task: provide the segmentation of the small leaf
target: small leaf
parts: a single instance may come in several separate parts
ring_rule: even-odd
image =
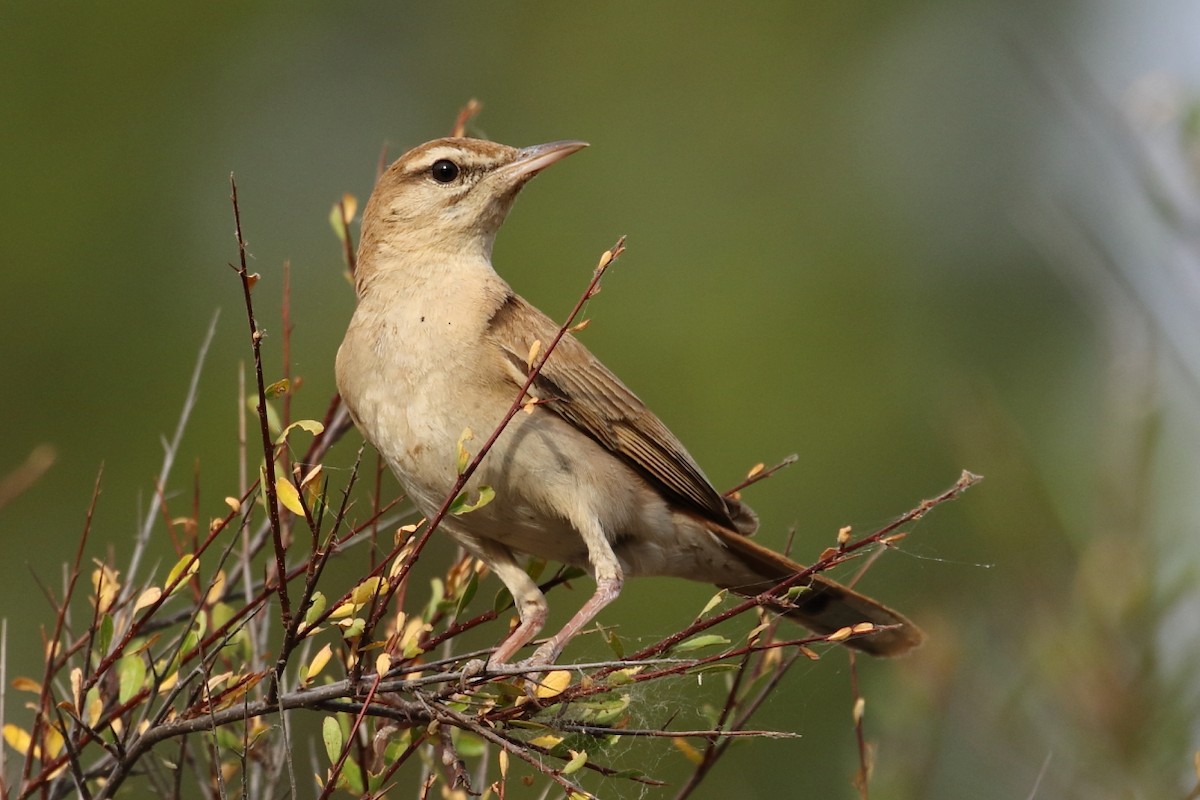
[[[341,754],[344,740],[341,728],[336,717],[328,716],[322,722],[322,737],[326,752],[331,764],[337,762]]]
[[[847,626],[841,628],[825,637],[827,641],[834,642],[839,642],[844,641],[852,636],[854,631],[852,627]]]
[[[461,433],[456,446],[456,470],[458,475],[462,475],[470,464],[471,458],[470,454],[466,447],[466,442],[473,438],[473,433],[470,427],[465,427]]]
[[[22,755],[27,755],[31,744],[31,738],[29,733],[23,729],[13,724],[5,724],[3,727],[3,736],[6,742],[15,750]]]
[[[473,502],[468,502],[468,496],[467,492],[461,493],[452,503],[449,510],[452,515],[459,516],[475,511],[489,504],[495,497],[495,491],[489,486],[479,486],[477,499]]]
[[[551,750],[559,745],[563,741],[563,737],[550,734],[545,734],[530,740],[529,744],[549,750]]]
[[[853,721],[856,726],[861,724],[864,716],[866,703],[865,698],[860,696],[855,701],[853,706],[852,715]]]
[[[141,690],[144,684],[146,673],[145,659],[139,654],[133,654],[122,657],[116,664],[116,669],[118,677],[118,699],[119,703],[125,703]]]
[[[526,361],[528,367],[532,369],[535,361],[542,347],[542,343],[540,339],[535,339],[529,349]]]
[[[162,590],[157,587],[151,587],[142,592],[136,602],[134,608],[135,613],[141,609],[157,602],[162,595]]]
[[[350,594],[351,601],[360,606],[370,602],[375,598],[387,592],[389,587],[386,579],[378,576],[374,576],[365,579],[353,588]]]
[[[305,669],[303,683],[308,683],[317,675],[322,671],[330,659],[332,651],[331,645],[327,643],[313,657]]]
[[[588,762],[588,755],[587,751],[582,751],[568,750],[572,757],[563,767],[561,771],[562,776],[569,775],[581,769]]]
[[[114,622],[112,616],[108,614],[103,614],[100,619],[98,633],[96,637],[96,652],[102,656],[107,654],[113,637],[114,629]]]
[[[376,657],[375,662],[376,674],[381,678],[386,675],[390,668],[392,663],[390,655],[386,653],[381,653]]]
[[[166,582],[170,595],[179,590],[199,569],[199,558],[191,554],[185,554],[172,568],[168,574]]]
[[[536,697],[542,699],[552,698],[560,694],[571,684],[571,673],[566,670],[554,670],[547,673],[538,684],[535,691]]]
[[[268,397],[273,397],[285,394],[290,390],[290,381],[284,378],[267,385],[264,389],[264,394]]]
[[[41,695],[41,684],[27,677],[18,677],[12,681],[12,687],[17,690]]]
[[[326,606],[327,600],[323,593],[319,591],[314,591],[311,601],[306,611],[304,620],[306,625],[312,625],[318,617],[320,617]]]
[[[701,611],[699,615],[701,618],[718,605],[723,602],[727,594],[727,590],[719,590],[708,602]]]
[[[603,633],[604,639],[606,643],[618,660],[623,660],[625,656],[625,649],[619,636],[612,629],[604,628]]]
[[[283,476],[279,476],[276,481],[276,495],[281,505],[294,514],[303,518],[305,512],[300,500],[298,492],[294,485]]]
[[[685,758],[694,764],[699,765],[703,762],[703,756],[699,751],[683,738],[679,737],[673,737],[672,742],[677,749],[683,754]]]
[[[324,425],[318,421],[310,419],[304,419],[289,424],[276,438],[274,444],[282,444],[293,430],[298,428],[316,436],[324,432]]]
[[[361,618],[355,618],[349,625],[345,626],[342,634],[343,638],[348,640],[359,637],[365,629],[366,622]]]
[[[241,508],[241,504],[239,498],[228,496],[224,498],[225,504],[235,513],[239,512]]]
[[[729,644],[729,640],[721,635],[713,634],[703,634],[695,636],[680,643],[673,648],[674,652],[679,653],[688,652],[706,647],[715,646],[721,646]]]
[[[357,198],[353,195],[346,192],[338,203],[334,203],[330,212],[329,221],[339,241],[345,242],[348,237],[347,223],[354,220],[357,210]]]

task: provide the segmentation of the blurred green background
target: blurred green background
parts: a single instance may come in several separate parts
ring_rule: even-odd
[[[0,4],[0,418],[6,422],[0,476],[49,443],[58,459],[42,480],[0,509],[1,612],[8,621],[8,675],[35,675],[49,611],[34,576],[55,588],[75,547],[98,468],[105,472],[88,555],[124,550],[151,500],[165,437],[174,429],[198,348],[214,310],[222,310],[196,409],[166,491],[182,509],[198,479],[202,518],[217,515],[236,488],[237,369],[248,358],[227,181],[236,172],[271,369],[278,378],[282,263],[292,263],[296,417],[320,417],[333,390],[332,359],[354,304],[327,214],[344,191],[367,199],[382,146],[392,155],[446,132],[468,97],[485,103],[471,131],[514,145],[581,137],[594,146],[542,175],[523,195],[495,250],[497,268],[525,296],[559,319],[571,308],[600,252],[625,233],[629,248],[590,307],[585,341],[670,424],[719,486],[734,485],[751,465],[799,452],[799,464],[746,494],[764,520],[759,540],[780,547],[795,524],[797,557],[812,559],[846,523],[862,534],[952,483],[963,467],[987,476],[983,485],[923,521],[861,584],[926,625],[934,639],[917,655],[892,663],[863,663],[869,735],[878,747],[874,794],[888,798],[1183,797],[1195,780],[1190,756],[1200,745],[1196,569],[1197,291],[1187,92],[1200,78],[1200,13],[1188,2],[1005,2],[546,4]],[[845,658],[836,654],[793,673],[758,724],[802,732],[801,740],[740,743],[700,796],[849,797],[856,761]],[[635,641],[680,627],[712,593],[705,587],[642,580],[602,617]],[[684,759],[667,744],[643,767],[671,781],[688,771]],[[650,725],[696,699],[687,685],[649,702]],[[560,613],[581,603],[586,586],[550,598]],[[629,796],[630,786],[588,785],[605,796]],[[355,436],[330,461],[350,465]]]

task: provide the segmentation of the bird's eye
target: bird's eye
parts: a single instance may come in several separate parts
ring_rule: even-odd
[[[447,159],[439,159],[434,163],[430,169],[430,173],[434,180],[443,184],[452,182],[460,175],[460,169],[458,165],[452,161]]]

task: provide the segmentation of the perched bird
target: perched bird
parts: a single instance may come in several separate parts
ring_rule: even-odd
[[[457,479],[456,450],[464,429],[489,435],[507,412],[528,375],[533,343],[549,344],[560,326],[516,294],[491,266],[494,239],[521,188],[539,171],[586,146],[582,141],[558,141],[521,149],[470,138],[443,138],[420,145],[396,160],[377,182],[363,216],[355,279],[358,303],[335,363],[338,389],[361,433],[381,454],[419,510],[430,516],[440,507]],[[710,583],[744,595],[758,595],[803,567],[747,538],[758,525],[754,513],[738,500],[722,496],[667,427],[576,338],[568,334],[547,360],[529,394],[540,402],[512,419],[467,486],[491,486],[495,499],[470,513],[445,518],[440,527],[495,572],[513,596],[520,623],[492,655],[493,665],[509,661],[544,628],[548,603],[518,559],[531,555],[585,568],[596,580],[596,592],[558,633],[543,643],[526,663],[554,664],[566,643],[617,597],[626,576],[672,576]],[[822,635],[865,621],[886,628],[847,640],[846,645],[876,655],[898,655],[919,644],[924,634],[904,616],[844,586],[816,575],[803,581],[809,588],[779,609],[800,624]]]

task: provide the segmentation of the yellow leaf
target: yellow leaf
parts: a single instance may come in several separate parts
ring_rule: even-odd
[[[317,465],[308,472],[300,482],[301,487],[305,487],[315,479],[321,475],[323,470],[323,465]]]
[[[286,440],[293,429],[299,428],[315,436],[321,434],[324,430],[324,425],[319,421],[307,419],[294,422],[288,425],[275,439],[275,444],[281,444]]]
[[[241,507],[240,499],[230,496],[224,498],[225,504],[235,513],[239,512]]]
[[[560,694],[570,685],[571,679],[571,673],[566,670],[553,670],[545,675],[538,685],[535,692],[536,697],[543,699],[554,697]]]
[[[840,528],[837,535],[836,540],[839,546],[843,546],[850,541],[852,530],[852,526],[845,526]]]
[[[294,485],[283,476],[279,476],[276,481],[276,494],[280,504],[297,516],[304,517],[304,509],[300,501],[299,495]]]
[[[747,474],[746,479],[753,478],[762,472],[765,468],[765,463],[759,462],[749,470]]]
[[[542,343],[540,339],[535,339],[529,349],[527,360],[528,367],[532,369],[535,361],[542,347]]]
[[[162,590],[157,587],[151,587],[143,591],[135,603],[134,610],[135,613],[141,609],[153,604],[161,598],[162,594]]]
[[[569,329],[572,334],[580,332],[587,328],[590,324],[591,321],[589,317],[588,319],[585,319],[574,325]]]
[[[692,763],[698,765],[702,763],[703,757],[699,751],[683,738],[679,737],[673,737],[672,741],[675,747]]]
[[[199,567],[199,558],[191,554],[185,554],[172,568],[168,574],[166,584],[172,594],[185,584],[189,578],[197,572]]]
[[[391,666],[391,657],[386,653],[381,653],[376,657],[375,664],[377,675],[382,678],[387,673]]]
[[[852,717],[855,725],[861,724],[865,711],[865,698],[859,696],[855,701],[853,706]]]
[[[63,749],[64,741],[64,737],[57,727],[51,725],[45,730],[43,758],[48,758],[52,759],[58,756]]]
[[[315,676],[321,672],[331,658],[331,645],[327,643],[324,647],[315,654],[308,665],[304,673],[303,683],[307,683]]]
[[[6,742],[15,750],[23,755],[28,753],[31,743],[31,739],[29,733],[23,729],[11,724],[5,724],[3,727],[3,736]]]
[[[722,602],[723,602],[727,594],[726,590],[721,590],[712,597],[701,611],[699,616],[703,617],[705,615]]]
[[[841,628],[827,636],[825,640],[832,642],[839,642],[844,641],[853,635],[853,628],[849,626]]]
[[[529,744],[549,750],[554,748],[563,741],[563,737],[546,734],[530,740]]]
[[[17,677],[11,684],[14,689],[40,695],[41,691],[41,684],[27,677]]]
[[[336,620],[345,618],[350,616],[356,611],[358,606],[354,603],[348,602],[335,607],[330,613],[328,617],[329,620]]]
[[[92,583],[97,599],[97,606],[99,613],[103,614],[109,611],[121,588],[118,577],[120,573],[97,560],[97,569],[92,572]]]
[[[361,606],[371,601],[376,597],[386,593],[389,587],[386,579],[378,576],[374,576],[366,579],[359,583],[350,593],[350,601]]]
[[[220,601],[224,594],[227,577],[224,570],[219,569],[205,598],[205,602],[210,605],[215,604]]]
[[[473,438],[473,433],[470,427],[465,427],[462,432],[457,443],[456,454],[456,461],[457,473],[460,475],[464,473],[470,463],[471,458],[469,452],[466,447],[466,442]]]

